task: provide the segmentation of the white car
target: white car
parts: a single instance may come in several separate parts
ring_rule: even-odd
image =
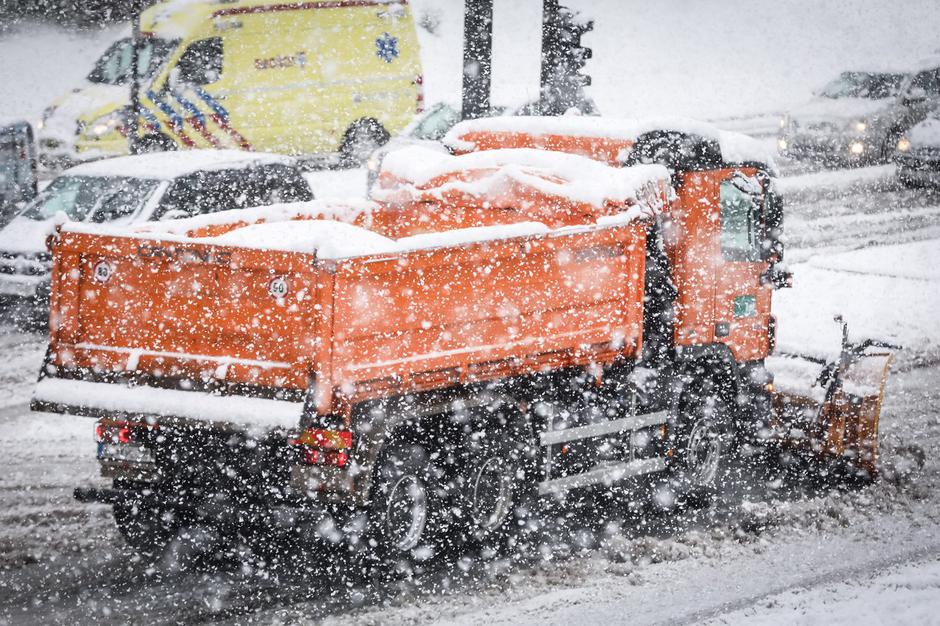
[[[7,300],[28,300],[43,306],[48,294],[50,258],[45,242],[57,223],[67,220],[95,223],[128,224],[185,217],[225,210],[313,199],[313,194],[295,160],[281,155],[221,150],[194,150],[112,158],[76,166],[59,175],[9,223],[0,232],[0,298]]]

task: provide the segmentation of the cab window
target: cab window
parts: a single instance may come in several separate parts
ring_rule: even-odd
[[[177,63],[177,68],[179,72],[179,81],[184,84],[199,85],[204,85],[216,82],[221,75],[223,67],[223,44],[220,36],[196,41],[190,44]]]
[[[131,39],[126,38],[117,41],[99,58],[88,78],[88,82],[113,85],[125,84],[131,76],[131,68],[133,57],[133,43]],[[140,78],[151,77],[177,44],[176,42],[155,38],[141,39],[139,50],[138,68]]]
[[[158,220],[170,217],[174,218],[281,203],[313,200],[313,195],[307,182],[295,168],[276,164],[259,167],[197,172],[178,179],[166,193],[151,219]]]
[[[412,132],[412,136],[418,139],[429,140],[441,140],[446,134],[456,123],[460,121],[460,114],[452,108],[444,103],[436,107],[426,115]]]
[[[308,183],[297,169],[285,165],[275,164],[256,168],[251,177],[254,189],[250,200],[251,206],[314,200],[313,194]]]
[[[763,188],[755,178],[736,174],[720,184],[720,218],[721,222],[720,239],[722,254],[727,260],[748,261],[760,261],[760,242],[759,199]]]

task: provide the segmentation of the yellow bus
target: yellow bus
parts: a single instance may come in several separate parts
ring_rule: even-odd
[[[185,2],[176,1],[154,5],[142,15],[144,81],[140,94],[139,132],[146,149],[234,148],[302,155],[335,155],[350,163],[359,162],[391,135],[400,132],[423,106],[422,75],[415,25],[407,3],[370,0],[329,0],[299,1],[257,0]],[[127,153],[128,88],[126,82],[120,98],[94,102],[76,116],[74,150],[77,161]],[[129,75],[129,42],[118,51],[122,56],[111,65],[119,69],[126,59],[125,75]]]

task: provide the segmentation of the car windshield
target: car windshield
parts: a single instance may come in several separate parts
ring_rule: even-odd
[[[829,98],[857,98],[880,99],[893,97],[898,94],[902,81],[905,75],[900,73],[878,73],[856,72],[844,72],[836,79],[825,86],[820,92],[821,96]]]
[[[70,219],[76,221],[89,221],[99,223],[113,221],[133,214],[148,200],[160,181],[122,177],[61,176],[57,178],[20,213],[24,217],[39,221],[49,219],[62,211]]]
[[[445,104],[441,104],[429,111],[413,131],[412,136],[417,139],[430,140],[440,140],[460,119],[460,114],[450,106]]]
[[[130,79],[133,50],[132,41],[129,37],[115,42],[108,49],[97,61],[94,68],[87,78],[93,83],[116,85],[124,84]],[[148,38],[141,41],[139,64],[141,78],[146,78],[153,75],[176,45],[176,42],[155,38]]]

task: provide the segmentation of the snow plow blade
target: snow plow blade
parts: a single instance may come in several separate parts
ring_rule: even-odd
[[[812,386],[799,390],[792,382],[792,377],[819,367],[819,362],[806,357],[786,356],[776,357],[775,378],[776,389],[772,394],[773,437],[789,448],[808,452],[821,460],[840,460],[857,473],[873,479],[878,476],[879,422],[887,379],[893,355],[890,351],[870,351],[871,348],[901,349],[898,346],[869,339],[859,344],[850,344],[843,324],[843,348],[839,360],[826,364]]]

